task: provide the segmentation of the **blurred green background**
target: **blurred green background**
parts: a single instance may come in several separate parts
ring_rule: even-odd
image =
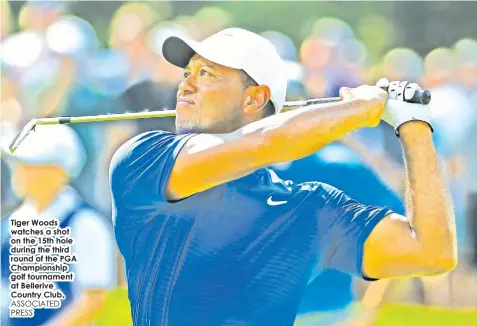
[[[270,30],[286,30],[288,35],[298,46],[308,32],[307,25],[322,17],[338,17],[346,22],[357,32],[358,36],[376,56],[394,47],[404,46],[412,48],[422,55],[439,46],[450,46],[463,37],[475,37],[477,33],[476,4],[472,1],[341,1],[334,2],[326,1],[176,1],[168,2],[151,0],[148,4],[156,14],[157,20],[186,15],[193,15],[205,6],[213,6],[227,10],[235,24],[259,32]],[[67,1],[70,12],[81,17],[91,23],[95,28],[99,39],[106,45],[110,19],[124,1]],[[14,1],[10,3],[13,16],[17,16],[25,1]],[[375,23],[385,25],[385,29],[375,29]],[[18,25],[13,25],[13,29],[18,31]]]

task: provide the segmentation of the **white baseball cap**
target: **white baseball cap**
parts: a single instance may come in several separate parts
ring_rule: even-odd
[[[275,47],[269,40],[255,33],[239,28],[227,28],[199,42],[184,37],[172,36],[166,39],[163,45],[162,50],[164,58],[173,65],[183,68],[187,66],[192,56],[196,53],[208,60],[220,65],[235,69],[243,70],[254,80],[260,85],[264,85],[269,87],[271,94],[271,100],[275,107],[275,112],[279,113],[283,106],[285,101],[287,86],[287,78],[285,73],[284,64]]]
[[[70,127],[63,125],[47,126],[49,125],[37,125],[34,130],[26,137],[14,153],[9,152],[8,145],[13,138],[13,132],[7,137],[3,137],[1,144],[2,154],[11,163],[19,162],[34,165],[54,165],[63,169],[68,176],[75,178],[79,176],[86,162],[86,155],[85,150],[79,137]]]

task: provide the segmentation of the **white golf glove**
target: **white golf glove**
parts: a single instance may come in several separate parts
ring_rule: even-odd
[[[409,121],[422,121],[427,123],[430,127],[432,131],[430,106],[416,103],[404,102],[404,89],[400,92],[390,92],[385,106],[385,110],[381,119],[386,122],[394,128],[397,136],[399,137],[399,132],[398,130],[400,126]],[[376,85],[380,87],[386,87],[390,85],[389,81],[382,79]],[[396,84],[401,82],[392,82]]]

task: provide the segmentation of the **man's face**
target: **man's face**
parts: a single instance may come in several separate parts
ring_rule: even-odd
[[[212,133],[225,133],[235,130],[243,125],[244,115],[243,108],[246,102],[246,95],[242,80],[242,72],[238,70],[222,66],[209,61],[196,54],[190,61],[188,65],[184,70],[184,78],[179,86],[179,90],[177,94],[176,117],[176,125],[177,133],[201,132],[206,131]]]

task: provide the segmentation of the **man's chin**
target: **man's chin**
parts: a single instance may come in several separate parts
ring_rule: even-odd
[[[201,133],[205,131],[204,130],[195,125],[191,125],[182,123],[178,124],[176,122],[176,133],[179,134]]]

